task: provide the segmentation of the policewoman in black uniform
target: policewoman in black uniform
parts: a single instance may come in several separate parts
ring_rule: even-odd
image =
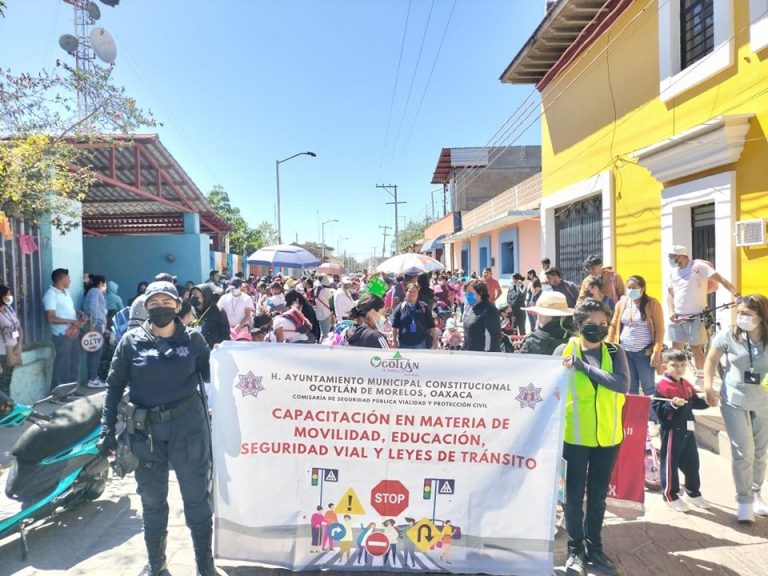
[[[147,287],[144,298],[149,319],[141,326],[128,331],[118,344],[107,379],[108,387],[102,420],[100,447],[104,453],[116,448],[115,429],[119,404],[125,390],[129,386],[129,403],[126,409],[126,420],[132,449],[139,462],[135,475],[142,504],[145,542],[149,561],[139,576],[169,576],[165,554],[169,508],[167,503],[169,464],[174,468],[182,496],[186,523],[191,532],[198,576],[216,575],[212,553],[212,510],[209,497],[209,482],[211,466],[210,430],[204,401],[199,392],[199,381],[209,377],[209,348],[201,334],[186,328],[176,317],[181,301],[173,283],[157,280]]]

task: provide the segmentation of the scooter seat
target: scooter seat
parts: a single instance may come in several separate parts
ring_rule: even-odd
[[[100,394],[82,397],[55,410],[51,415],[50,421],[41,422],[39,426],[33,423],[19,438],[12,449],[12,453],[19,461],[31,463],[38,462],[63,450],[85,437],[98,426],[101,418],[105,395]]]

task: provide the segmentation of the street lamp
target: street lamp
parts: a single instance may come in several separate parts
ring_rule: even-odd
[[[324,230],[327,223],[338,222],[340,221],[337,219],[333,219],[326,221],[322,222],[321,229],[321,240],[322,244],[321,251],[321,262],[324,262],[325,256],[325,234]]]
[[[345,237],[337,240],[337,257],[341,255],[342,254],[341,247],[341,243],[345,241],[350,239],[349,237]],[[343,266],[346,272],[346,250],[344,251],[343,262]]]
[[[316,157],[316,153],[309,151],[301,152],[280,160],[275,161],[276,174],[277,210],[277,222],[278,244],[282,244],[281,225],[280,198],[280,189],[279,166],[282,163],[302,155],[307,155],[312,157]]]

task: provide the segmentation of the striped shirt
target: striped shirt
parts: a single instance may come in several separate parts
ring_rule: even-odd
[[[633,300],[628,298],[621,317],[621,322],[622,328],[619,341],[621,345],[626,351],[635,352],[641,351],[649,345],[653,343],[653,337],[650,331],[649,325],[647,320],[643,320],[639,309]]]

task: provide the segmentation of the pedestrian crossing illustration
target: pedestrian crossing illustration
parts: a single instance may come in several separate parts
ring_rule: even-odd
[[[442,562],[431,556],[421,552],[409,553],[406,566],[404,551],[398,551],[394,560],[389,556],[373,556],[363,551],[358,561],[358,548],[354,548],[350,557],[342,559],[340,549],[326,550],[317,553],[307,565],[306,568],[341,568],[355,570],[374,570],[380,568],[393,568],[403,570],[426,571],[424,572],[442,571],[446,569]]]

